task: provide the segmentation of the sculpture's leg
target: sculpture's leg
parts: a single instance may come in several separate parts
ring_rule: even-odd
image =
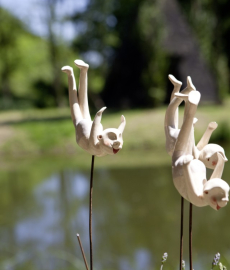
[[[170,102],[172,101],[175,96],[175,93],[179,93],[182,83],[183,82],[178,81],[173,75],[169,75],[168,77],[171,82],[174,86],[174,88],[171,95]],[[174,122],[175,128],[179,129],[178,128],[178,124],[179,120],[178,113],[178,108],[181,102],[181,100],[179,104],[178,102],[178,105],[174,113]]]
[[[192,155],[192,147],[187,147],[188,145],[188,139],[192,136],[191,132],[192,132],[194,117],[197,109],[197,105],[199,104],[200,97],[200,93],[197,91],[193,91],[188,94],[189,95],[179,94],[175,94],[176,96],[185,100],[185,105],[184,120],[178,137],[176,143],[174,152],[180,151],[181,155]]]
[[[174,94],[179,93],[182,84],[183,83],[178,80],[172,75],[169,75],[168,77],[171,82],[174,86],[174,88],[171,95],[170,102],[174,99],[176,95]],[[191,80],[190,76],[188,76],[187,79],[187,87],[181,91],[182,94],[186,94],[187,95],[192,91],[196,91],[196,89]],[[180,98],[180,101],[177,100],[176,104],[173,105],[177,106],[176,109],[173,109],[173,113],[172,117],[174,117],[173,126],[174,127],[178,129],[178,108],[182,101]],[[168,119],[171,121],[169,123],[171,127],[172,120]],[[174,107],[175,106],[171,107],[174,108]]]
[[[171,102],[174,97],[175,93],[178,93],[180,90],[182,84],[183,83],[179,81],[172,75],[168,75],[168,77],[171,82],[174,86],[174,87],[173,91],[171,95],[170,102]]]
[[[165,120],[165,126],[170,127],[177,129],[178,128],[178,124],[176,120],[177,118],[178,111],[177,110],[179,105],[181,104],[182,100],[178,98],[174,97],[170,103],[166,111]]]
[[[197,109],[197,105],[199,104],[200,97],[200,93],[197,91],[193,91],[188,94],[189,95],[177,94],[178,98],[180,95],[185,101],[185,105],[184,120],[177,140],[175,148],[175,151],[180,151],[182,156],[183,155],[192,155],[192,151],[194,139],[193,128],[194,117]],[[189,229],[189,250],[190,266],[190,270],[194,270],[192,268],[192,205],[190,202],[190,208]],[[190,144],[187,140],[191,140]]]
[[[79,92],[78,90],[79,96],[79,103],[83,118],[86,119],[91,120],[88,104],[88,83],[87,74],[89,66],[89,65],[84,62],[81,60],[75,60],[74,62],[80,69],[79,88]]]
[[[76,126],[79,121],[82,120],[82,114],[79,106],[79,102],[78,100],[76,84],[74,75],[72,67],[68,66],[64,66],[62,69],[62,71],[66,73],[68,76],[68,82],[69,96],[69,100],[71,111],[71,115],[74,125]]]

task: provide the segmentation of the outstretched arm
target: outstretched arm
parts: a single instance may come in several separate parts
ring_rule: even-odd
[[[222,176],[222,175],[224,167],[225,160],[223,156],[219,153],[217,151],[218,160],[217,165],[216,165],[214,170],[210,178],[211,179],[216,178],[220,178],[221,180]]]
[[[104,107],[98,111],[95,116],[92,126],[89,139],[89,143],[91,146],[96,147],[97,143],[99,142],[98,137],[102,132],[103,131],[101,123],[101,119],[103,111],[107,108],[105,107]]]
[[[203,147],[207,145],[213,132],[217,127],[219,125],[215,122],[210,122],[205,132],[200,140],[197,145],[197,149],[201,151],[203,148]]]

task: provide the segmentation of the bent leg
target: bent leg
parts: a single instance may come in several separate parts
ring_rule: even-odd
[[[62,71],[68,75],[68,83],[69,97],[69,101],[71,110],[71,114],[72,120],[75,126],[76,126],[79,121],[82,120],[82,114],[80,109],[77,95],[77,91],[75,79],[72,67],[68,66],[64,66],[63,68],[62,66]]]
[[[79,104],[82,115],[84,119],[91,120],[90,114],[89,111],[88,102],[87,83],[87,70],[88,72],[89,65],[84,62],[81,60],[75,60],[74,62],[80,69],[79,89],[78,94],[79,92]]]
[[[182,83],[176,79],[173,75],[169,75],[168,77],[174,86],[174,88],[171,95],[170,103],[166,112],[165,122],[165,126],[170,126],[170,127],[178,129],[178,108],[181,103],[184,100],[180,98],[178,98],[176,94],[178,94],[180,90]],[[191,78],[189,75],[187,78],[187,87],[181,91],[181,93],[187,95],[192,91],[196,91],[196,89],[192,82]]]
[[[170,74],[169,76],[168,74],[168,77],[171,82],[174,86],[174,88],[171,95],[170,102],[171,103],[175,96],[175,93],[179,93],[182,83],[183,82],[178,81],[174,76]],[[173,123],[176,129],[178,129],[178,108],[180,104],[182,101],[181,99],[179,104],[179,102],[178,101],[177,108],[175,110],[173,116],[174,114],[174,119]]]
[[[184,120],[175,146],[175,152],[180,151],[182,155],[192,155],[191,147],[187,147],[190,143],[188,142],[189,138],[191,141],[193,134],[192,136],[193,130],[193,123],[195,114],[197,109],[197,105],[199,104],[200,98],[200,93],[197,91],[191,91],[188,95],[180,94],[175,94],[178,98],[182,98],[185,102]]]

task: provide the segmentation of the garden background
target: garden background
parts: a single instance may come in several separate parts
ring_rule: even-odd
[[[190,75],[196,88],[201,92],[201,104],[198,109],[195,134],[197,142],[211,120],[220,124],[210,140],[225,147],[227,157],[230,158],[230,122],[229,118],[230,98],[230,21],[229,14],[230,2],[226,0],[185,0],[113,0],[109,1],[101,0],[40,0],[13,1],[0,0],[0,7],[0,240],[0,270],[60,270],[85,269],[75,233],[80,233],[85,251],[89,256],[88,231],[88,188],[91,157],[80,149],[76,144],[68,103],[67,77],[60,71],[63,65],[73,66],[77,83],[80,70],[72,63],[76,59],[81,59],[90,64],[88,92],[92,117],[105,104],[108,108],[103,114],[102,123],[104,127],[118,127],[121,113],[125,115],[127,124],[124,134],[124,148],[115,156],[96,158],[95,169],[93,225],[94,241],[94,269],[123,270],[159,269],[163,253],[168,251],[169,257],[163,269],[177,269],[179,261],[180,197],[172,184],[170,157],[166,154],[163,124],[165,111],[173,88],[168,79],[168,74],[172,74],[186,86],[186,77]],[[217,212],[210,208],[194,208],[193,241],[194,269],[209,269],[215,253],[220,252],[222,262],[230,268],[230,236],[229,232],[230,212],[229,205]],[[223,179],[230,183],[230,165],[226,163]],[[188,265],[187,234],[185,238],[185,260]],[[185,225],[188,229],[188,204],[186,204]],[[180,112],[180,123],[183,113],[183,108]]]

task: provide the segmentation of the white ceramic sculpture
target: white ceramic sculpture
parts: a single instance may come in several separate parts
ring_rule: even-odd
[[[211,122],[201,140],[195,148],[193,127],[196,120],[194,117],[200,98],[200,93],[196,90],[191,81],[189,76],[187,81],[188,85],[181,93],[178,93],[182,84],[171,75],[170,78],[174,85],[174,90],[166,113],[165,122],[166,148],[169,154],[172,155],[172,166],[173,180],[174,184],[181,196],[197,206],[203,206],[210,205],[213,209],[218,210],[226,205],[228,201],[229,185],[224,181],[221,178],[226,159],[223,148],[217,145],[211,144],[207,144],[213,130],[217,127],[216,123]],[[180,130],[178,128],[178,107],[183,100],[185,101],[184,117],[182,126]],[[214,168],[214,170],[209,181],[207,181],[206,174],[206,170],[205,166],[210,168]]]
[[[68,66],[64,66],[62,69],[63,72],[67,73],[68,77],[69,95],[69,101],[71,109],[71,114],[76,133],[76,140],[78,145],[92,155],[100,156],[104,156],[108,154],[112,155],[117,153],[122,148],[123,144],[123,140],[122,136],[126,123],[125,118],[122,114],[121,119],[121,123],[118,128],[110,128],[103,130],[101,122],[102,114],[106,107],[104,107],[97,112],[95,116],[94,121],[91,121],[88,104],[87,83],[87,73],[89,65],[81,60],[75,60],[74,62],[80,69],[80,73],[79,86],[78,93],[77,91],[75,79],[72,67]]]
[[[183,100],[175,96],[176,93],[179,93],[182,83],[176,79],[173,75],[169,75],[170,80],[174,86],[173,93],[172,91],[170,103],[172,103],[168,108],[165,117],[165,124],[166,146],[167,153],[172,156],[177,138],[180,131],[178,127],[178,108]],[[229,160],[226,158],[224,149],[220,146],[216,144],[208,144],[210,138],[213,132],[218,126],[216,122],[210,122],[205,132],[196,147],[194,142],[189,142],[193,144],[193,154],[195,158],[200,160],[204,163],[207,168],[214,169],[218,159],[217,157],[217,153],[220,153],[223,157],[225,161]],[[196,91],[196,89],[192,82],[190,77],[188,75],[187,80],[187,87],[180,92],[183,94],[188,94],[192,91]],[[198,121],[197,118],[194,118],[193,125]]]

